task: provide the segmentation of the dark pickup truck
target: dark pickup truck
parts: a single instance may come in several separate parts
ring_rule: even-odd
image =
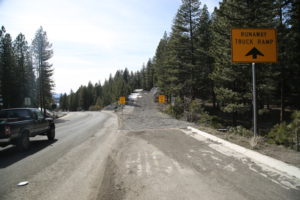
[[[36,108],[16,108],[12,109],[8,109],[0,110],[0,146],[4,147],[10,144],[16,145],[19,150],[26,150],[30,147],[30,142],[29,137],[33,137],[37,135],[47,135],[48,140],[54,140],[55,136],[55,126],[54,121],[51,117],[44,116],[40,110]]]

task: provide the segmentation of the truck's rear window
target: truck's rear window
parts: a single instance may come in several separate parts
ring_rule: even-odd
[[[4,110],[0,111],[0,121],[12,119],[17,120],[24,120],[31,119],[30,113],[29,111],[24,109],[25,110],[21,109],[17,109],[15,110]]]

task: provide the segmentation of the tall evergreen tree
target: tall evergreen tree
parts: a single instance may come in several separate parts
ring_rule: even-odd
[[[46,32],[44,31],[42,27],[40,27],[36,33],[35,37],[32,43],[34,62],[37,72],[38,76],[37,77],[37,82],[39,99],[39,103],[40,107],[44,110],[44,113],[46,113],[46,108],[49,107],[52,102],[52,90],[54,86],[54,83],[52,79],[53,71],[52,64],[49,63],[49,60],[53,55],[52,45],[49,43]]]
[[[154,85],[154,70],[153,61],[150,59],[149,59],[146,65],[146,87],[145,89],[149,91]]]
[[[69,107],[68,97],[66,93],[65,93],[61,95],[60,98],[60,103],[59,101],[60,105],[60,109],[64,110],[62,111],[66,111],[70,108]]]
[[[167,33],[165,32],[163,37],[160,41],[156,50],[156,51],[155,55],[153,59],[154,67],[154,78],[155,85],[159,87],[166,92],[166,91],[170,91],[168,89],[169,84],[168,83],[169,74],[167,68],[167,46],[169,38],[168,37]]]
[[[19,34],[15,40],[13,44],[14,48],[14,53],[16,60],[16,70],[15,74],[17,77],[17,82],[16,86],[18,91],[18,95],[17,97],[19,106],[24,106],[24,101],[25,97],[30,98],[32,103],[35,104],[35,78],[32,63],[31,55],[29,49],[29,47],[24,35],[23,34]]]
[[[195,79],[196,80],[195,85],[197,97],[204,99],[212,99],[215,108],[215,96],[213,88],[214,88],[214,83],[209,77],[213,70],[213,58],[210,53],[212,49],[212,32],[210,15],[208,9],[205,4],[201,10],[201,14],[199,20],[196,32],[197,41],[196,56],[197,57],[196,70],[195,70],[197,75]]]
[[[173,23],[169,44],[168,58],[169,62],[166,64],[170,66],[170,70],[171,82],[172,92],[180,96],[185,96],[184,91],[189,91],[188,97],[189,96],[193,98],[195,97],[195,68],[196,62],[195,49],[195,45],[196,39],[195,34],[200,15],[200,2],[197,0],[182,0],[182,4],[179,9],[174,20],[174,25]]]
[[[296,104],[292,102],[299,102],[300,96],[298,87],[294,85],[299,83],[299,60],[298,58],[300,54],[298,50],[299,46],[299,15],[299,2],[292,0],[276,0],[274,6],[275,4],[275,11],[276,26],[278,38],[279,59],[278,63],[274,65],[274,70],[277,75],[275,78],[277,85],[276,97],[281,100],[279,101],[280,108],[280,120],[281,122],[287,119],[285,115],[285,111],[287,106],[292,106]]]
[[[287,54],[288,61],[291,66],[291,72],[293,73],[290,73],[291,77],[289,77],[291,90],[290,94],[291,106],[295,107],[300,110],[300,88],[298,87],[300,84],[300,78],[299,80],[300,74],[300,50],[299,52],[300,46],[300,1],[295,0],[291,0],[291,5],[289,8],[289,15],[288,26],[290,26],[290,32],[288,33],[289,43],[288,47],[289,47]]]
[[[3,67],[4,69],[2,58],[4,49],[3,48],[3,41],[6,29],[5,31],[5,29],[3,25],[0,30],[0,94],[0,98],[3,98],[2,93],[2,76],[1,74],[3,74],[3,69],[4,71]],[[0,108],[2,107],[1,105]],[[2,101],[1,103],[3,103]]]
[[[0,76],[1,82],[1,91],[3,99],[4,108],[14,107],[18,107],[19,105],[19,99],[17,98],[19,93],[17,85],[16,68],[16,61],[14,55],[11,36],[7,33],[5,33],[5,29],[6,28],[2,27],[1,34],[2,34],[1,39],[1,53],[0,57],[1,67],[1,72]]]
[[[86,86],[82,86],[77,90],[76,94],[77,93],[79,97],[78,102],[79,100],[79,108],[83,110],[88,110],[89,106],[88,100],[89,101],[88,97],[88,93],[87,88]]]
[[[79,96],[77,92],[75,93],[74,94],[73,90],[71,90],[68,98],[69,102],[68,101],[69,106],[69,110],[72,111],[77,111],[77,110],[79,106]]]

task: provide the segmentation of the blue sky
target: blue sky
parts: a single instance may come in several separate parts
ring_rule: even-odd
[[[14,39],[21,31],[25,36],[30,44],[37,29],[41,26],[47,33],[49,41],[53,44],[54,56],[50,61],[53,65],[55,70],[53,78],[56,85],[54,92],[58,93],[69,92],[70,89],[77,90],[80,85],[86,85],[90,80],[94,83],[100,81],[102,82],[119,69],[127,68],[133,71],[139,70],[143,64],[154,55],[157,46],[165,31],[169,32],[171,28],[173,19],[178,9],[181,4],[181,0],[0,0],[0,25],[4,25],[7,31]],[[215,6],[218,6],[218,0],[201,0],[202,6],[206,3],[211,13]]]

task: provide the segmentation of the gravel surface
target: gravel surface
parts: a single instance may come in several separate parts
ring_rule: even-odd
[[[157,106],[153,101],[153,96],[149,93],[144,92],[142,98],[141,98],[131,106],[125,106],[124,110],[119,112],[119,114],[122,124],[120,129],[127,130],[135,130],[133,131],[148,129],[159,129],[178,128],[182,128],[186,129],[187,125],[188,126],[192,124],[184,121],[177,120],[173,118],[166,114],[164,114],[158,111]]]
[[[148,200],[157,199],[179,200],[186,199],[228,199],[232,200],[249,199],[299,199],[300,191],[300,180],[293,178],[272,170],[264,166],[259,165],[244,157],[223,147],[218,144],[204,139],[200,141],[188,136],[186,128],[190,124],[184,121],[179,121],[157,111],[156,104],[153,103],[153,98],[151,94],[145,92],[142,97],[132,106],[126,106],[123,111],[118,112],[120,121],[120,126],[121,132],[114,149],[108,158],[106,169],[106,175],[103,180],[98,199],[112,200],[117,199],[135,200],[136,199]]]

